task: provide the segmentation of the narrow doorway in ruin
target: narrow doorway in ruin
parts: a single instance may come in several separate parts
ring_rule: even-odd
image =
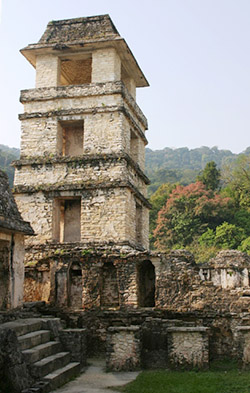
[[[60,121],[58,125],[58,138],[57,143],[58,153],[64,156],[78,156],[83,154],[84,134],[84,124],[83,119],[79,121]]]
[[[54,205],[54,219],[53,223],[54,233],[54,240],[60,242],[79,242],[81,239],[80,216],[81,216],[81,198],[69,198],[71,197],[63,199],[60,198],[55,200]]]
[[[68,299],[69,299],[68,303],[70,307],[80,309],[78,308],[82,308],[82,270],[80,264],[76,262],[73,262],[71,266],[69,272],[69,281],[68,279],[69,286],[68,295],[69,295]]]
[[[138,303],[139,307],[154,307],[155,305],[155,269],[151,261],[147,260],[139,264],[137,270],[137,274],[138,296]]]
[[[112,308],[120,307],[119,306],[119,296],[117,278],[117,272],[116,268],[112,262],[108,262],[103,265],[103,266],[101,270],[100,285],[100,301],[101,307]]]
[[[10,244],[8,241],[0,240],[0,309],[6,309],[8,305],[9,282],[9,267],[10,251],[9,246],[10,248]]]

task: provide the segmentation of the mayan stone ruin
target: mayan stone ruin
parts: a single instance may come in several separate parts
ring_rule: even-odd
[[[21,100],[24,110],[20,117],[22,131],[20,160],[15,161],[14,197],[25,224],[11,201],[21,227],[5,228],[9,233],[0,236],[1,255],[11,248],[11,236],[25,236],[25,268],[23,309],[5,311],[22,305],[22,295],[8,308],[6,301],[8,283],[1,269],[1,283],[5,282],[0,297],[0,340],[5,340],[6,324],[16,319],[19,327],[13,326],[16,336],[39,329],[47,331],[45,341],[51,337],[63,345],[74,375],[90,356],[106,356],[107,370],[132,370],[140,368],[208,368],[211,359],[234,358],[246,368],[250,362],[250,316],[249,312],[250,290],[250,256],[235,250],[222,251],[206,264],[198,265],[191,254],[184,250],[175,250],[165,254],[149,251],[149,203],[147,197],[148,179],[144,172],[147,120],[136,102],[136,88],[149,86],[147,81],[126,42],[120,35],[108,15],[50,22],[38,43],[29,45],[20,51],[36,70],[36,88],[21,91]],[[27,389],[42,379],[44,386],[57,387],[36,365],[30,376],[21,352],[31,350],[25,339],[19,338],[24,348],[17,345],[12,352],[18,351],[26,379],[21,385]],[[34,354],[31,362],[28,351],[27,361],[33,363],[38,356]],[[2,265],[8,266],[9,258],[4,256]],[[26,322],[32,316],[40,321]]]

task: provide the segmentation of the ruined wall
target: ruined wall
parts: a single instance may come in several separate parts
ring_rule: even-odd
[[[21,306],[23,302],[23,293],[24,271],[24,235],[16,233],[12,235],[4,233],[0,233],[0,309],[13,308]]]

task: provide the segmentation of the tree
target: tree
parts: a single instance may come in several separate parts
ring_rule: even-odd
[[[218,170],[215,162],[213,161],[211,161],[207,163],[204,169],[201,174],[197,176],[197,181],[201,181],[206,187],[206,189],[215,190],[219,188],[220,180],[220,170]]]
[[[196,182],[184,187],[179,185],[175,188],[169,196],[165,205],[158,213],[157,224],[154,234],[156,240],[154,244],[156,248],[161,249],[173,248],[177,244],[184,247],[192,242],[194,238],[199,236],[209,228],[214,229],[232,216],[232,202],[230,198],[224,198],[210,190],[207,190],[204,184],[200,182]]]
[[[241,154],[235,162],[230,164],[231,165],[224,166],[223,171],[223,178],[227,186],[227,192],[231,194],[235,200],[236,204],[241,207],[249,211],[250,213],[250,156]]]
[[[150,222],[149,226],[150,232],[150,241],[152,247],[155,240],[153,236],[153,234],[154,230],[155,230],[158,213],[161,209],[166,203],[166,202],[173,190],[176,186],[176,184],[165,183],[160,186],[154,193],[150,198],[150,202],[152,206],[151,210],[150,211]]]
[[[220,247],[224,249],[236,249],[241,243],[244,238],[244,230],[241,228],[227,222],[224,222],[224,223],[216,228],[215,239],[215,245]]]

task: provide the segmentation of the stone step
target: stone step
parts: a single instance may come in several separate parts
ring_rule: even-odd
[[[72,378],[76,376],[80,373],[81,368],[80,363],[76,362],[72,362],[67,365],[47,375],[42,379],[47,382],[49,382],[49,385],[51,390],[55,389],[69,381]]]
[[[50,331],[46,330],[37,330],[39,331],[32,332],[18,337],[18,339],[21,351],[37,346],[43,343],[50,341]]]
[[[42,359],[37,362],[33,363],[30,368],[31,370],[32,376],[38,379],[39,378],[40,379],[46,375],[51,373],[58,369],[60,369],[67,365],[70,361],[70,353],[68,352],[60,352],[58,353],[57,353]]]
[[[27,334],[34,331],[41,330],[43,327],[43,319],[32,318],[30,319],[25,319],[8,322],[2,325],[2,327],[10,329],[15,331],[16,335],[19,336]]]
[[[33,363],[37,362],[43,358],[46,357],[50,356],[56,353],[61,351],[61,343],[56,341],[50,341],[45,343],[44,343],[29,349],[23,350],[22,352],[24,356],[26,363],[30,364]]]

